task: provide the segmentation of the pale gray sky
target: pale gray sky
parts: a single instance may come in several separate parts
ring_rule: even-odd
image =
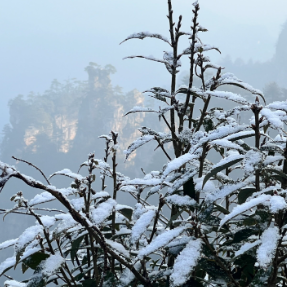
[[[168,36],[166,0],[60,0],[10,0],[0,2],[0,88],[1,122],[7,121],[7,100],[20,93],[25,94],[32,90],[42,92],[48,88],[53,79],[63,80],[75,77],[81,79],[87,79],[84,69],[90,61],[96,62],[102,65],[111,64],[117,68],[118,72],[114,77],[114,83],[123,87],[125,91],[135,88],[142,90],[155,85],[163,85],[168,78],[164,68],[160,64],[145,62],[141,59],[121,61],[124,56],[135,54],[153,55],[162,58],[162,52],[169,48],[156,40],[141,41],[137,40],[131,41],[119,46],[119,42],[131,33],[143,31],[158,32]],[[205,42],[216,45],[222,50],[222,57],[230,55],[232,59],[241,58],[245,60],[266,61],[272,57],[277,39],[282,25],[287,20],[287,0],[275,0],[271,1],[263,0],[201,0],[200,23],[210,31],[202,37]],[[182,13],[184,30],[188,30],[190,24],[191,6],[192,1],[186,0],[174,0],[174,12],[176,17]],[[220,61],[220,57],[214,51],[209,55],[216,61]],[[182,48],[188,45],[187,40]]]

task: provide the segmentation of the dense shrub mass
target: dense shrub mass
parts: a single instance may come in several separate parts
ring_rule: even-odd
[[[160,170],[144,171],[142,177],[132,179],[119,172],[117,165],[120,138],[118,133],[114,131],[107,135],[101,135],[105,146],[103,159],[97,159],[92,152],[77,173],[67,169],[55,172],[48,179],[38,167],[34,166],[43,176],[42,182],[25,175],[12,166],[1,162],[0,186],[2,190],[8,181],[17,178],[32,188],[40,190],[39,194],[28,200],[21,191],[10,197],[16,203],[13,209],[5,210],[4,217],[10,213],[26,214],[35,218],[35,224],[26,229],[18,238],[0,243],[0,249],[14,247],[14,255],[0,263],[0,275],[8,277],[5,284],[10,287],[37,287],[53,284],[65,286],[285,286],[287,279],[287,234],[286,194],[287,190],[287,146],[285,126],[287,122],[287,101],[266,103],[262,92],[243,82],[231,73],[223,73],[223,67],[212,63],[206,52],[213,50],[220,52],[218,48],[200,41],[200,34],[208,30],[198,24],[199,3],[193,3],[193,17],[189,33],[181,31],[182,16],[174,23],[171,0],[168,0],[169,37],[147,32],[133,34],[123,40],[153,38],[163,41],[170,47],[171,52],[164,52],[162,59],[138,55],[127,58],[143,58],[164,64],[171,77],[170,89],[155,87],[148,90],[149,95],[160,102],[160,109],[136,106],[126,113],[155,113],[166,126],[165,131],[156,131],[151,127],[140,127],[141,136],[125,149],[126,160],[140,147],[155,141],[166,158],[166,163]],[[188,85],[176,89],[177,74],[185,55],[190,63]],[[27,280],[20,282],[9,276],[9,269],[18,267],[24,271],[31,269],[34,273]],[[55,176],[64,176],[72,179],[69,188],[57,188],[51,184]],[[134,206],[119,204],[118,200],[120,193],[127,193],[136,200]],[[190,41],[185,51],[179,52],[179,41],[186,37]],[[56,200],[62,204],[62,210],[45,205]],[[250,94],[247,98],[237,93],[239,88]],[[227,85],[237,88],[226,91],[222,88]],[[95,188],[95,181],[100,181],[101,188]],[[153,160],[152,154],[145,154],[149,161]],[[200,87],[193,85],[199,79]],[[223,105],[230,107],[223,109]]]

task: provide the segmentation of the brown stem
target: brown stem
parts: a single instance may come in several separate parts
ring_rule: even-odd
[[[50,183],[46,176],[45,175],[42,171],[41,169],[29,162],[25,160],[20,159],[13,156],[12,157],[12,158],[18,161],[21,161],[33,167],[39,171],[45,179],[48,184],[50,185]]]

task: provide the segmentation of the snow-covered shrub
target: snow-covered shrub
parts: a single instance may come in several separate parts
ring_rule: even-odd
[[[163,41],[171,48],[171,52],[164,52],[163,59],[140,56],[132,56],[127,58],[143,58],[164,64],[171,76],[171,90],[155,87],[148,90],[149,95],[161,102],[162,107],[158,109],[135,107],[126,113],[150,112],[157,113],[166,124],[168,132],[158,132],[149,127],[140,127],[141,136],[126,149],[126,158],[137,149],[155,140],[168,160],[161,170],[145,172],[142,178],[130,179],[117,171],[118,134],[112,131],[110,135],[101,136],[106,141],[105,160],[95,159],[92,153],[80,167],[88,169],[88,175],[84,176],[66,169],[56,172],[49,178],[43,183],[21,173],[13,167],[1,162],[0,167],[2,171],[0,182],[1,191],[11,177],[16,177],[31,187],[42,191],[29,201],[20,191],[10,199],[15,202],[15,208],[5,211],[5,216],[10,213],[24,213],[35,217],[35,224],[27,229],[16,239],[9,240],[0,244],[0,250],[14,245],[14,255],[0,263],[0,275],[6,275],[9,269],[22,265],[23,272],[30,268],[35,272],[27,281],[19,282],[12,278],[6,281],[7,286],[35,287],[53,284],[71,286],[285,286],[287,279],[287,215],[286,211],[287,175],[287,146],[285,126],[287,119],[287,102],[276,102],[266,105],[263,94],[230,73],[222,73],[223,68],[211,62],[205,52],[220,49],[203,43],[200,39],[200,33],[208,31],[198,24],[199,3],[193,3],[193,17],[190,32],[181,32],[182,17],[174,24],[171,1],[167,0],[170,38],[157,34],[145,32],[133,34],[123,41],[152,37]],[[185,55],[190,61],[189,85],[176,88],[177,74]],[[72,185],[64,190],[51,185],[51,177],[58,175],[66,176],[72,179]],[[118,192],[126,192],[137,200],[134,207],[118,204],[117,197]],[[250,92],[251,100],[233,92],[220,90],[225,85],[232,85]],[[63,210],[45,208],[40,205],[56,200],[63,205]],[[178,50],[179,41],[184,36],[189,37],[189,45],[181,54]],[[102,183],[100,191],[94,188],[95,170],[100,170]],[[215,102],[222,106],[223,101],[235,103],[229,110],[211,105]],[[194,87],[194,77],[200,78],[201,88]],[[151,195],[157,198],[157,204],[151,204]],[[111,179],[112,185],[105,186],[107,177]],[[210,70],[215,71],[209,79]]]

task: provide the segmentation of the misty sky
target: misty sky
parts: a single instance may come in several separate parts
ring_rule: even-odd
[[[152,55],[162,58],[162,52],[170,48],[156,40],[135,40],[127,42],[119,46],[120,42],[131,33],[143,31],[158,32],[168,36],[166,0],[59,0],[10,0],[0,2],[0,54],[1,60],[0,71],[0,106],[0,129],[8,120],[8,112],[7,105],[8,99],[21,94],[26,94],[30,91],[41,92],[48,88],[52,80],[56,78],[61,81],[69,78],[88,79],[84,69],[90,61],[96,62],[102,65],[111,64],[115,66],[118,72],[113,76],[113,83],[122,86],[125,92],[134,88],[142,90],[155,86],[164,86],[169,77],[162,65],[138,59],[121,61],[124,56],[137,54]],[[233,59],[240,57],[245,60],[266,61],[274,55],[276,41],[282,25],[287,19],[287,0],[275,0],[271,1],[263,0],[201,0],[200,23],[210,31],[203,36],[204,42],[218,46],[222,52],[221,57],[214,52],[210,53],[211,58],[216,62],[228,55]],[[175,19],[183,13],[183,30],[188,31],[190,22],[192,0],[174,0]],[[187,47],[189,41],[185,41],[181,48]]]

